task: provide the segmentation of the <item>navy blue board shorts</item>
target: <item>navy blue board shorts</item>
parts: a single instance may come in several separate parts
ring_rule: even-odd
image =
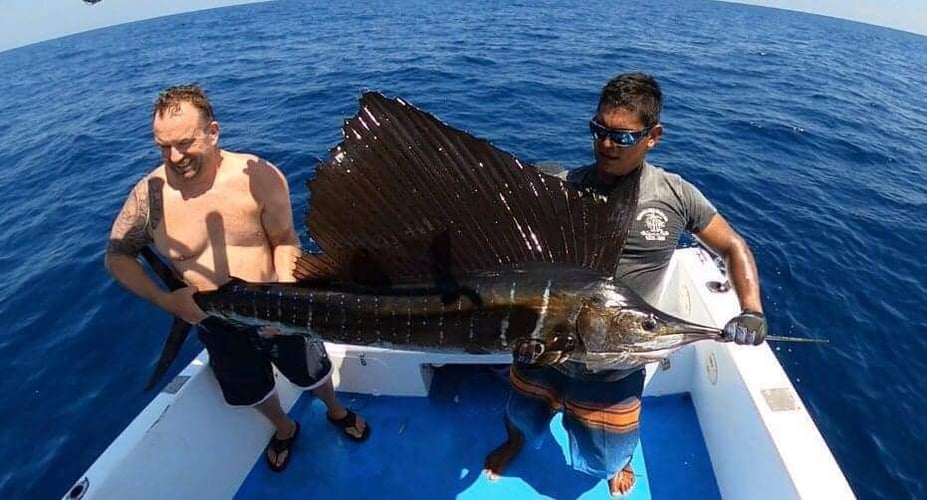
[[[257,332],[257,328],[234,325],[214,318],[208,318],[198,325],[198,335],[209,355],[209,361],[226,402],[232,406],[254,406],[261,403],[273,394],[275,386],[272,364],[293,384],[305,390],[317,388],[332,375],[332,365],[321,342],[312,341],[300,335],[276,335],[269,338],[261,337]]]
[[[510,424],[522,432],[527,442],[537,448],[542,444],[548,430],[550,421],[556,411],[563,411],[563,426],[569,438],[572,468],[602,479],[611,478],[628,464],[637,445],[640,433],[639,424],[645,370],[637,370],[616,381],[583,380],[570,377],[550,367],[526,368],[512,365],[510,380],[512,388],[506,408],[506,416]]]

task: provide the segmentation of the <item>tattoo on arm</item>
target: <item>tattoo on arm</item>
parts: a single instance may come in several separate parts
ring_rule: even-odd
[[[113,224],[107,250],[108,254],[124,255],[133,257],[137,256],[140,250],[152,241],[147,229],[148,221],[148,193],[143,189],[137,186],[130,194]]]

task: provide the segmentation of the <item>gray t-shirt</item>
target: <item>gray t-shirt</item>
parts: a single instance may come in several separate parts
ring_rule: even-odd
[[[674,251],[683,232],[698,233],[707,226],[717,211],[699,190],[676,174],[668,172],[646,162],[642,167],[640,183],[640,195],[635,216],[614,276],[651,303],[657,299],[656,294]],[[607,195],[613,187],[599,182],[595,174],[595,165],[590,165],[567,172],[566,179],[579,189],[589,189]]]
[[[640,182],[640,195],[634,219],[615,273],[616,277],[652,304],[656,301],[659,287],[682,232],[698,233],[707,226],[717,211],[698,189],[678,175],[646,163],[642,167]],[[607,195],[615,186],[600,183],[595,174],[595,164],[556,174],[582,190],[588,190]],[[585,366],[577,363],[568,362],[555,367],[559,371],[574,378],[605,381],[619,380],[634,371],[612,371],[593,373],[586,371]],[[553,173],[547,165],[544,173]]]

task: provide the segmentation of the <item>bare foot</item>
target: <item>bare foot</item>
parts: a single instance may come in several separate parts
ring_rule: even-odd
[[[524,443],[524,439],[510,439],[505,442],[490,453],[486,458],[484,466],[484,472],[491,481],[497,481],[501,476],[501,474],[510,461],[520,453]]]
[[[624,495],[630,492],[635,482],[635,478],[633,470],[630,463],[620,471],[608,481],[610,494],[613,496]]]

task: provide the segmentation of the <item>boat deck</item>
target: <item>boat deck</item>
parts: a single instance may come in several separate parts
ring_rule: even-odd
[[[585,498],[610,498],[605,482],[575,471],[569,465],[567,438],[557,415],[551,423],[551,436],[539,450],[527,449],[509,466],[504,477],[493,484],[481,472],[485,455],[504,440],[503,414],[509,386],[499,366],[450,365],[437,370],[429,398],[385,397],[345,393],[340,394],[342,401],[369,420],[373,432],[366,443],[355,443],[340,435],[340,431],[326,422],[324,405],[309,394],[302,395],[289,413],[300,422],[302,428],[289,468],[281,474],[272,474],[261,455],[234,498],[288,498],[347,499],[364,497],[407,498]],[[721,498],[693,405],[686,394],[644,398],[641,443],[631,461],[638,478],[629,498]]]

